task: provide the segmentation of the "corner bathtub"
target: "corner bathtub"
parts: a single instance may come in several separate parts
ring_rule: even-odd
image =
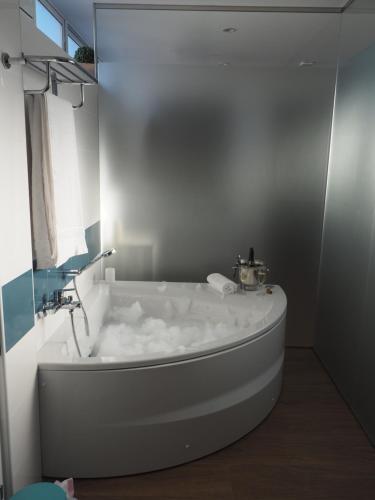
[[[43,475],[51,477],[107,477],[139,473],[173,466],[196,459],[220,449],[239,439],[259,424],[269,413],[277,401],[281,388],[284,353],[284,334],[286,311],[286,297],[281,288],[275,285],[269,295],[263,291],[238,293],[224,298],[205,285],[170,283],[122,282],[106,283],[95,284],[87,299],[88,313],[92,334],[96,337],[109,308],[126,301],[146,297],[157,300],[175,300],[179,297],[189,298],[192,309],[202,315],[227,310],[233,314],[248,315],[250,322],[241,334],[233,335],[181,352],[157,355],[118,357],[114,356],[79,358],[75,354],[69,324],[64,325],[40,351],[39,370],[39,388]]]

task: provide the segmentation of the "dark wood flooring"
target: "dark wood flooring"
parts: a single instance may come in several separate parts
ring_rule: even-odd
[[[239,441],[221,451],[191,463],[170,469],[131,477],[76,481],[76,496],[81,500],[243,500],[375,500],[375,451],[337,391],[311,349],[287,349],[283,390],[279,402],[269,417],[256,429]]]

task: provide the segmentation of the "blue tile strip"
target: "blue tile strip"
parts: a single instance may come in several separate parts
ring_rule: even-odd
[[[6,351],[9,351],[34,325],[33,283],[32,282],[32,270],[30,270],[4,285],[2,288],[3,314],[4,319],[5,341]]]
[[[53,298],[53,294],[55,290],[63,288],[71,281],[72,277],[64,277],[63,273],[57,273],[55,268],[44,270],[34,270],[34,290],[35,308],[36,312],[41,311],[44,303]],[[100,237],[100,221],[99,221],[86,229],[85,234],[86,242],[88,249],[88,253],[70,258],[68,261],[58,268],[58,271],[73,269],[78,269],[82,267],[92,260],[101,250]]]
[[[65,278],[63,273],[57,273],[55,268],[45,270],[30,270],[6,284],[2,288],[2,296],[6,351],[9,351],[34,325],[34,314],[42,309],[43,304],[47,301],[53,298],[54,290],[63,288],[72,278]],[[76,256],[71,258],[58,269],[60,271],[66,269],[78,269],[82,267],[92,260],[100,251],[101,247],[100,242],[100,221],[86,229],[85,234],[88,250],[87,254]],[[33,294],[35,302],[35,313],[34,308]],[[34,290],[33,287],[33,274],[34,276]]]

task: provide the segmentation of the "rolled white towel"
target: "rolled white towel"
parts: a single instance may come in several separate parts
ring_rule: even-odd
[[[207,281],[211,287],[220,292],[226,295],[231,294],[236,292],[238,287],[237,284],[227,278],[221,274],[217,273],[213,273],[207,277]]]

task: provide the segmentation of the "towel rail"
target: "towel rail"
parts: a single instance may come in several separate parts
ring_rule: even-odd
[[[45,74],[45,82],[43,87],[39,89],[28,89],[24,91],[26,95],[35,94],[45,94],[51,87],[51,79],[53,74],[57,84],[80,85],[80,95],[81,99],[79,105],[72,105],[75,110],[83,107],[85,100],[84,88],[88,85],[94,85],[98,83],[96,78],[92,75],[76,61],[70,57],[58,56],[45,56],[23,55],[20,57],[10,57],[8,53],[1,53],[1,61],[5,69],[10,69],[14,63],[19,63],[27,65],[36,70]]]
[[[28,90],[24,90],[24,94],[26,95],[39,94],[44,94],[50,89],[51,83],[51,66],[50,62],[46,62],[45,65],[46,69],[45,71],[46,75],[46,79],[45,84],[41,89]]]
[[[73,105],[73,109],[78,109],[82,107],[83,107],[85,101],[84,86],[83,84],[80,84],[80,90],[81,100],[80,104],[76,105]]]

